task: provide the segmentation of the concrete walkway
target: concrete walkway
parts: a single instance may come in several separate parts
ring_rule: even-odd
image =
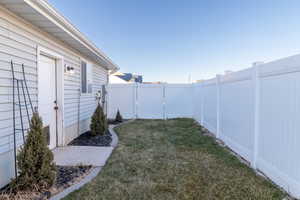
[[[57,148],[53,151],[54,155],[54,160],[57,165],[64,166],[89,165],[96,166],[96,167],[100,167],[104,166],[111,153],[112,153],[113,147],[102,147],[80,146],[67,146],[65,147],[61,147]]]
[[[112,135],[112,142],[110,147],[105,147],[83,146],[71,146],[59,147],[53,150],[54,158],[54,160],[57,165],[64,166],[88,165],[91,165],[95,167],[100,167],[104,166],[107,160],[118,143],[118,138],[116,134],[113,129],[116,125],[110,125],[109,128],[110,132]]]
[[[84,179],[61,192],[51,197],[50,200],[59,200],[65,197],[72,192],[79,189],[98,175],[105,164],[107,160],[110,156],[113,150],[118,144],[118,138],[116,134],[113,129],[116,125],[110,125],[109,128],[110,132],[112,135],[112,140],[111,147],[101,147],[79,146],[72,146],[60,147],[53,150],[54,156],[54,160],[57,165],[66,166],[74,166],[82,164],[83,165],[93,165],[94,167],[91,173],[84,178]]]

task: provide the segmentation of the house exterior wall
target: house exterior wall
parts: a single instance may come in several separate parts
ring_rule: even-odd
[[[29,92],[34,106],[37,106],[38,94],[39,93],[37,72],[38,68],[37,63],[38,56],[37,54],[39,46],[53,51],[62,56],[66,65],[74,67],[75,74],[64,74],[64,118],[63,127],[64,125],[63,141],[62,145],[66,144],[81,133],[87,131],[89,126],[89,119],[95,108],[96,104],[95,93],[101,89],[102,85],[107,83],[107,75],[108,71],[102,67],[91,62],[93,66],[93,94],[81,95],[80,92],[81,81],[80,77],[80,64],[82,58],[89,62],[89,60],[83,57],[75,50],[70,48],[63,43],[46,33],[41,31],[27,22],[0,6],[0,178],[0,188],[9,182],[14,175],[13,140],[12,83],[12,77],[10,61],[12,60],[15,64],[16,76],[21,78],[21,64],[24,64],[26,77],[28,81]],[[21,134],[18,134],[17,139],[18,146],[23,143]],[[17,113],[17,126],[19,123],[20,117]],[[26,119],[25,121],[25,127],[29,127]]]

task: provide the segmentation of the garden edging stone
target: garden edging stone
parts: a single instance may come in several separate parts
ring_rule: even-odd
[[[57,194],[50,198],[50,200],[59,200],[65,197],[72,192],[79,189],[80,188],[94,179],[98,174],[101,171],[102,167],[95,167],[88,175],[79,182],[67,188],[61,192]]]
[[[135,121],[133,120],[130,120],[123,122],[119,124],[115,124],[109,125],[109,130],[112,136],[112,138],[111,147],[115,148],[117,146],[118,142],[118,137],[114,130],[114,128],[118,127],[118,126],[126,124]]]

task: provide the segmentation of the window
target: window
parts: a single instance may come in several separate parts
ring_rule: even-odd
[[[87,72],[86,74],[87,70],[86,71],[87,66],[86,63],[82,61],[81,64],[81,91],[82,93],[86,93],[87,91]]]
[[[92,94],[92,66],[91,64],[84,61],[82,61],[81,64],[81,93],[85,94],[88,93]]]

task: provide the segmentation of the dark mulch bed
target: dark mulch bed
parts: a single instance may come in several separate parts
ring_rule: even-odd
[[[66,188],[72,185],[73,183],[73,181],[89,172],[92,167],[93,166],[57,166],[57,177],[55,185],[55,187],[60,188]]]
[[[48,190],[46,191],[41,192],[31,191],[21,191],[16,194],[11,193],[9,185],[1,190],[0,191],[0,200],[5,199],[18,199],[16,200],[22,199],[26,200],[28,199],[41,200],[50,198],[52,195],[56,194],[73,185],[77,182],[84,178],[90,172],[92,168],[92,166],[56,166],[57,168],[57,176],[55,184]]]
[[[108,124],[116,125],[124,122],[128,120],[124,120],[121,122],[114,120],[109,119],[108,122]]]
[[[69,145],[74,146],[100,146],[104,147],[106,146],[110,146],[110,145],[112,141],[112,136],[110,132],[108,130],[107,133],[104,135],[102,135],[92,136],[90,131],[89,131],[82,134],[69,143]]]

